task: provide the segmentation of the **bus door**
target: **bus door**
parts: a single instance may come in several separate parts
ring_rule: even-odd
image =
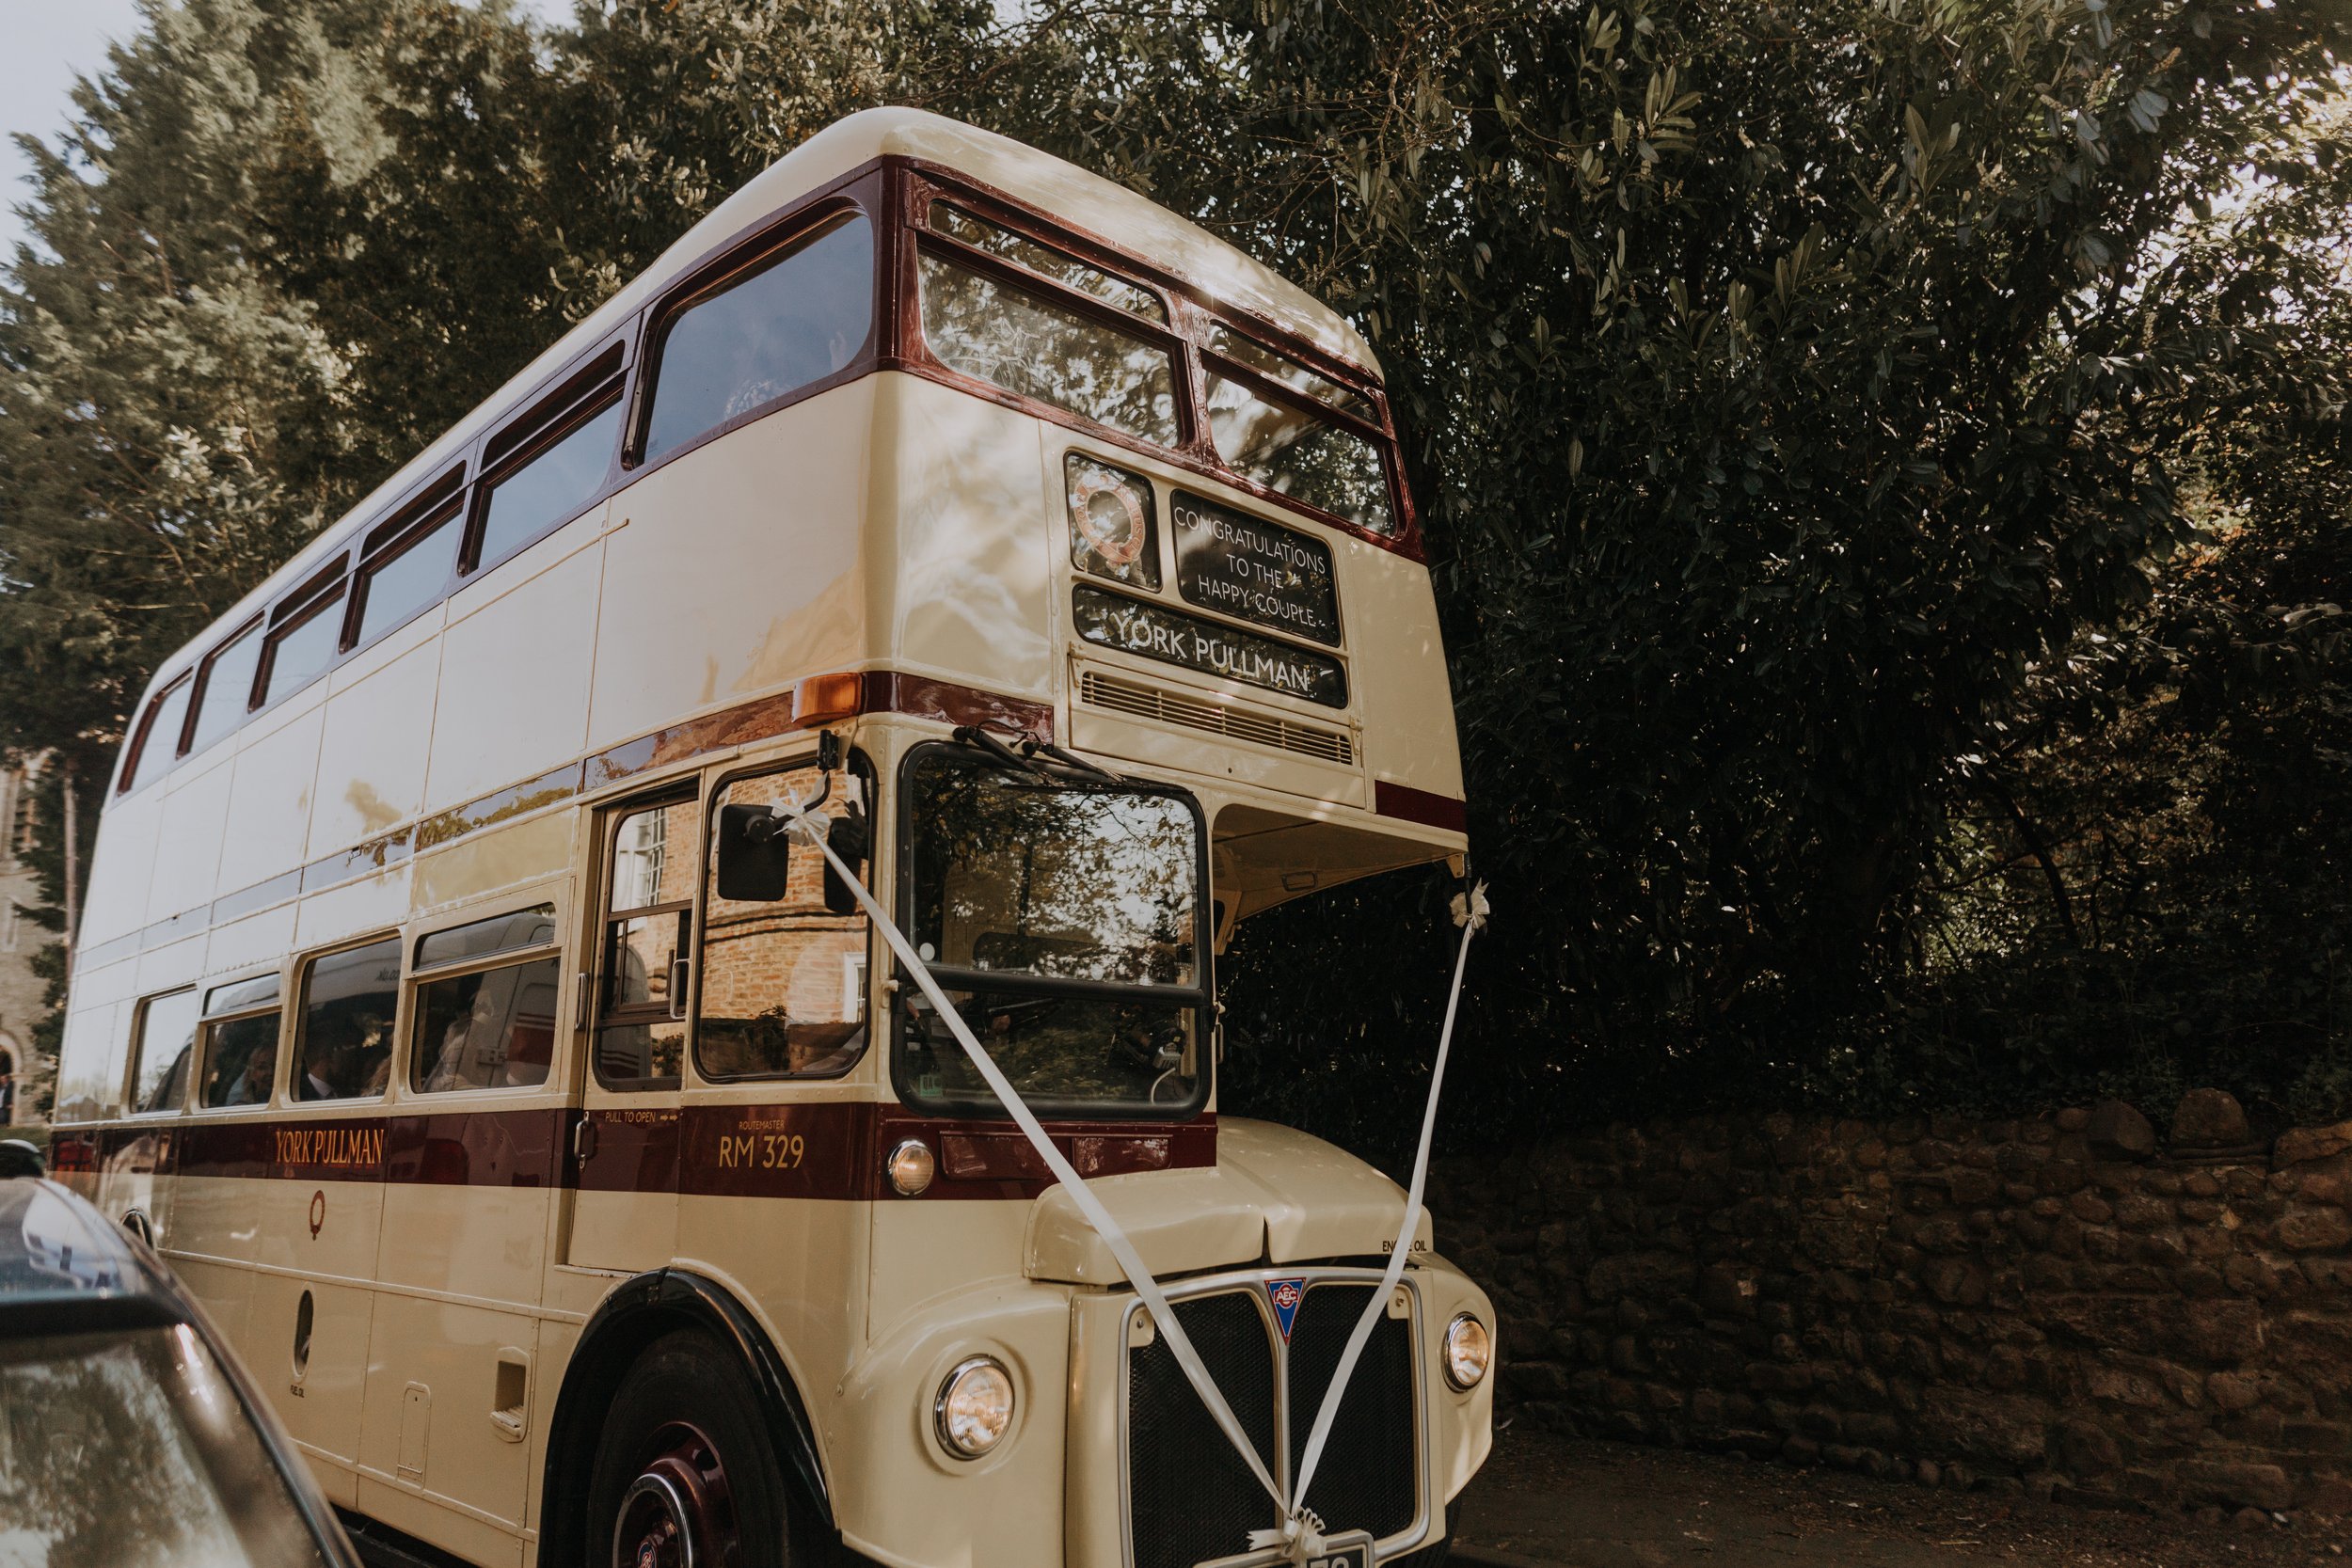
[[[717,817],[703,896],[693,1045],[678,1229],[679,1258],[724,1259],[729,1276],[751,1292],[805,1368],[848,1366],[852,1325],[861,1325],[870,1221],[862,1205],[844,1201],[869,1155],[863,1134],[872,1088],[855,1070],[868,1051],[869,924],[809,844],[778,833],[747,843],[747,830],[785,802],[815,801],[835,851],[854,865],[866,860],[871,816],[871,776],[857,758],[828,775],[805,759],[726,776],[711,798]],[[756,1225],[759,1245],[744,1246],[745,1225]]]
[[[701,806],[693,781],[680,787],[628,802],[604,814],[600,821],[602,854],[600,901],[588,1008],[585,1072],[573,1136],[572,1212],[564,1260],[575,1267],[637,1272],[668,1264],[675,1250],[680,1130],[679,1096],[691,984],[691,928],[701,835]]]
[[[567,1119],[551,1072],[560,1001],[559,886],[549,886],[488,913],[476,909],[415,935],[410,954],[405,1097],[385,1141],[384,1235],[370,1345],[362,1509],[401,1529],[477,1560],[511,1560],[532,1494],[532,1380],[548,1215]]]

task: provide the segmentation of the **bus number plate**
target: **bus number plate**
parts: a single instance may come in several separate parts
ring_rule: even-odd
[[[1327,1537],[1322,1551],[1306,1558],[1306,1568],[1373,1568],[1373,1544],[1370,1535],[1359,1531],[1337,1537]]]

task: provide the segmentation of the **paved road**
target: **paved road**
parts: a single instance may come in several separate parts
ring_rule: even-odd
[[[1464,1559],[1474,1562],[1481,1547],[1505,1559],[1565,1568],[1963,1568],[1994,1563],[2040,1568],[2279,1568],[2342,1562],[2352,1550],[2352,1521],[2298,1519],[2286,1528],[2198,1525],[2182,1518],[2104,1513],[1978,1492],[1960,1494],[1846,1474],[1505,1430],[1491,1461],[1466,1496],[1460,1529]]]

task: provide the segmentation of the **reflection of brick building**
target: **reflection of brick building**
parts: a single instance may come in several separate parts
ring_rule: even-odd
[[[711,897],[706,910],[700,1006],[705,1067],[736,1071],[824,1071],[845,1064],[844,1053],[854,1052],[864,1006],[868,928],[863,915],[832,915],[823,905],[823,860],[804,844],[790,853],[785,896],[776,902],[737,902]],[[786,798],[805,799],[818,784],[818,775],[806,769],[739,780],[728,787],[727,804],[770,804]],[[844,778],[825,815],[836,817],[857,783]]]
[[[32,972],[32,958],[53,937],[24,915],[22,909],[40,905],[40,896],[32,873],[24,861],[24,851],[29,847],[35,822],[34,786],[39,764],[0,770],[0,1074],[6,1074],[6,1088],[0,1088],[0,1123],[27,1119],[30,1108],[18,1105],[19,1089],[28,1078],[26,1055],[35,1023],[48,1011],[43,997],[44,983]]]

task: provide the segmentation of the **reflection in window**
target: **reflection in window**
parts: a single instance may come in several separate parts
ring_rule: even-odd
[[[864,982],[868,925],[863,913],[835,914],[826,907],[822,856],[797,837],[789,841],[787,895],[774,903],[720,898],[714,879],[706,906],[696,1042],[698,1064],[707,1077],[823,1075],[845,1071],[863,1055],[866,1040]],[[824,779],[816,768],[803,768],[732,781],[722,798],[722,805],[764,806],[815,797]],[[853,770],[836,772],[831,795],[818,811],[833,831],[847,821],[859,832],[868,820],[866,781]]]
[[[610,1087],[655,1087],[675,1082],[682,1065],[687,979],[680,959],[687,954],[700,817],[700,803],[690,798],[633,811],[616,824],[611,855],[599,1012],[594,1056],[597,1076]]]
[[[325,1565],[283,1477],[271,1462],[232,1386],[196,1334],[182,1326],[131,1331],[19,1338],[0,1348],[0,1491],[7,1526],[0,1535],[5,1560],[63,1568],[176,1568],[191,1564]]]
[[[555,1035],[559,960],[555,957],[424,982],[419,987],[411,1085],[420,1092],[535,1086],[548,1078]]]
[[[1182,1112],[1206,1092],[1196,1033],[1200,998],[1199,821],[1178,795],[1132,788],[1068,785],[992,767],[942,748],[920,755],[910,786],[912,935],[924,960],[937,965],[961,1011],[1025,1098],[1074,1113],[1106,1106]],[[917,1099],[992,1109],[993,1098],[919,992],[910,984],[898,992],[902,1077]]]
[[[161,776],[172,764],[186,714],[191,684],[183,678],[151,703],[147,727],[140,740],[134,773],[125,787],[134,789]]]
[[[279,1027],[279,1012],[275,1010],[210,1023],[206,1031],[205,1073],[200,1101],[207,1107],[266,1104],[272,1096]]]
[[[520,962],[421,980],[416,1000],[410,1066],[410,1086],[421,1092],[532,1086],[547,1081],[555,1036],[559,960],[544,953]],[[418,941],[417,966],[421,971],[548,947],[556,940],[552,906],[544,904],[427,935]]]
[[[998,772],[941,754],[927,758],[916,772],[914,795],[914,939],[928,960],[952,968],[1125,984],[1191,986],[1197,983],[1195,817],[1183,800],[1166,794],[1097,787],[1067,787],[1026,775]]]
[[[1235,471],[1264,487],[1311,505],[1376,534],[1392,534],[1395,526],[1379,451],[1365,437],[1304,410],[1260,396],[1252,388],[1211,371],[1207,375],[1209,422],[1217,451]]]
[[[381,1094],[389,1076],[401,965],[401,942],[390,938],[315,959],[305,976],[300,1053],[294,1083],[294,1098],[303,1101],[347,1099]]]
[[[337,655],[342,616],[340,612],[342,594],[340,586],[326,601],[314,606],[294,626],[272,633],[263,705],[267,705],[310,683],[327,669]]]
[[[868,338],[872,317],[873,251],[870,226],[863,215],[850,214],[787,248],[676,315],[660,342],[644,456],[649,461],[742,414],[848,367]]]
[[[1172,364],[1167,350],[934,256],[923,255],[918,265],[926,342],[943,364],[1025,396],[1050,404],[1147,440],[1172,447],[1178,439]]]
[[[233,730],[246,714],[263,639],[257,624],[214,653],[207,664],[191,742],[191,751],[200,750]]]
[[[1066,1110],[1107,1106],[1182,1108],[1193,1100],[1196,1085],[1193,1009],[1155,1001],[946,989],[950,1001],[1025,1101]],[[961,1107],[995,1107],[995,1097],[926,998],[910,984],[899,991],[911,1087],[917,1098]]]
[[[1165,325],[1166,309],[1153,293],[1019,234],[977,218],[945,203],[934,202],[930,209],[930,228],[1082,293],[1086,293],[1130,312]]]
[[[453,506],[426,531],[398,546],[398,553],[379,559],[361,569],[359,624],[355,636],[355,646],[399,625],[437,597],[448,582],[453,561],[455,510]]]
[[[580,515],[589,498],[601,487],[611,466],[623,409],[616,396],[569,432],[489,487],[483,507],[482,533],[472,558],[480,565],[493,564]]]
[[[509,913],[425,935],[419,940],[416,964],[421,971],[550,944],[555,939],[553,905],[540,904]]]
[[[1375,410],[1362,395],[1322,375],[1295,360],[1259,344],[1254,341],[1219,324],[1211,325],[1205,345],[1210,351],[1231,358],[1263,375],[1369,422],[1375,420]]]
[[[132,1103],[138,1112],[177,1110],[183,1104],[199,1008],[197,992],[187,990],[150,998],[139,1011],[136,1038],[133,1047]]]

